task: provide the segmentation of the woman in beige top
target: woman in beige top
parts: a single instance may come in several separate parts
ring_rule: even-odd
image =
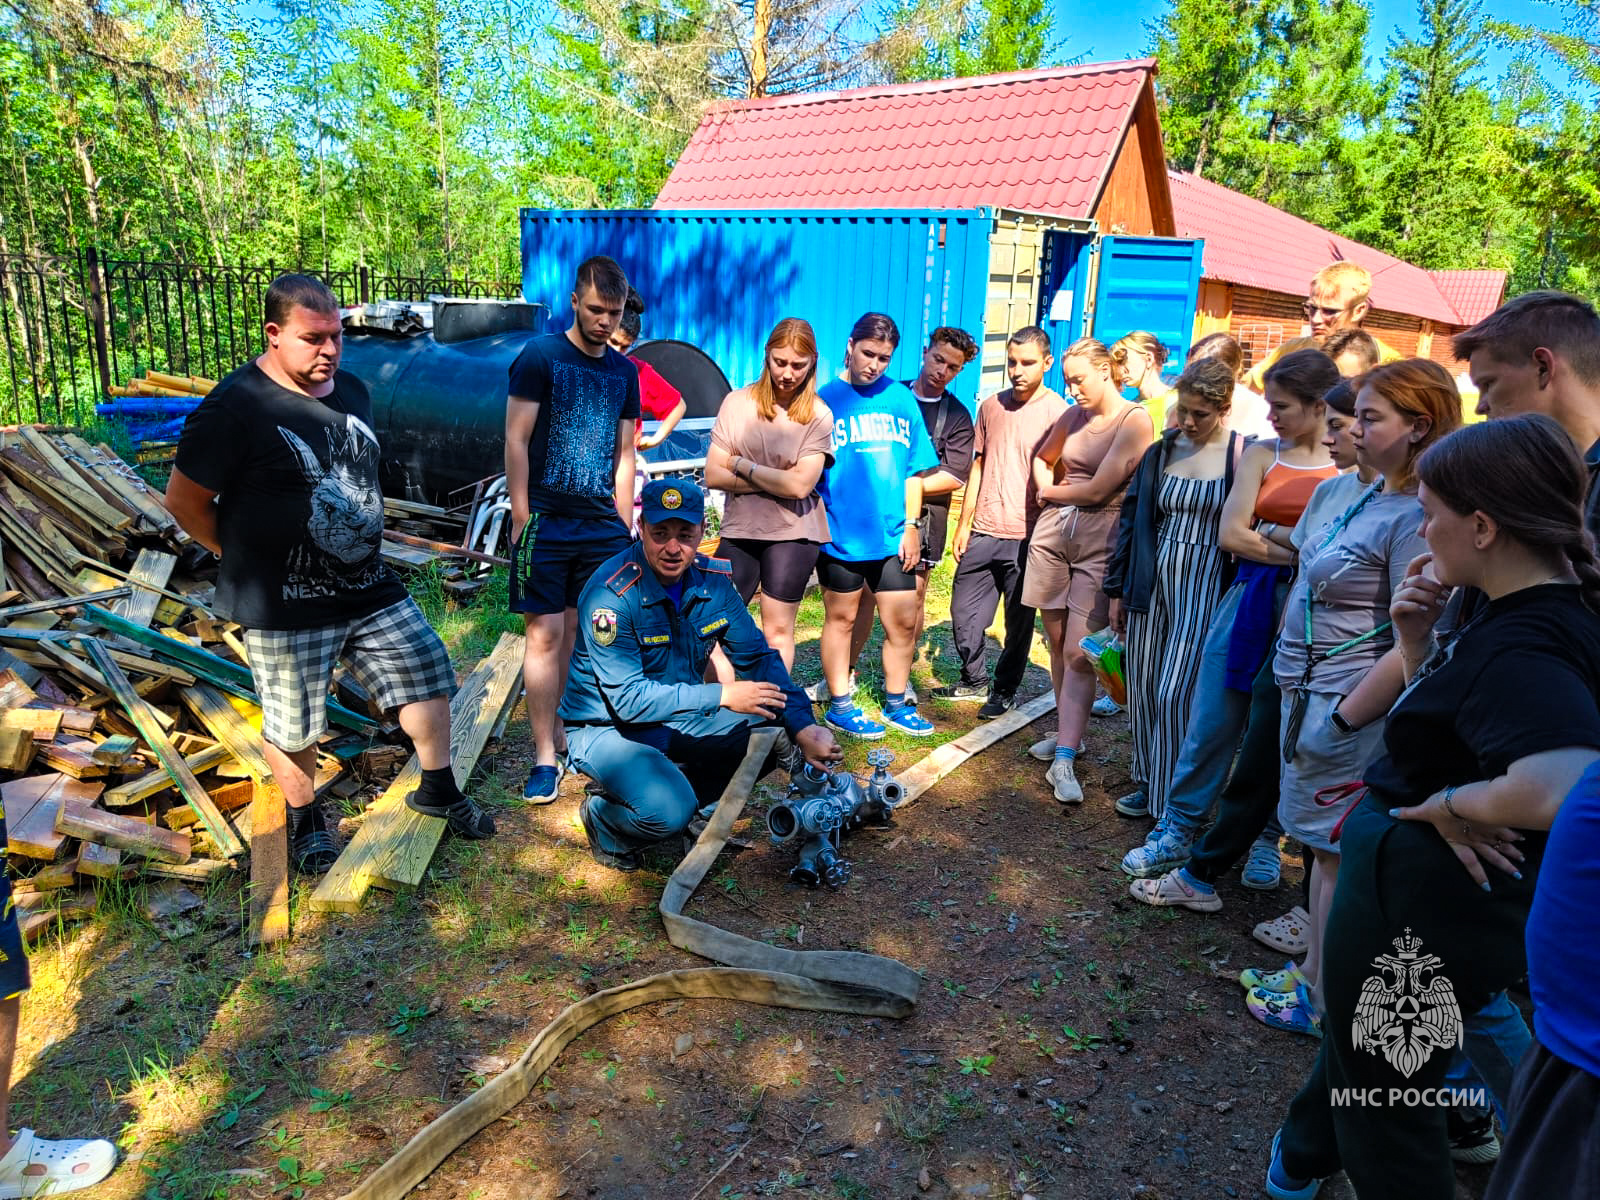
[[[806,320],[789,317],[778,322],[767,339],[764,370],[756,382],[729,395],[720,408],[706,462],[705,485],[728,494],[721,526],[721,554],[731,562],[734,585],[746,603],[761,589],[760,625],[768,642],[792,669],[796,615],[822,545],[830,539],[825,509],[816,489],[823,470],[832,460],[832,415],[815,390],[817,351],[813,330]]]
[[[1034,754],[1053,758],[1047,778],[1059,803],[1080,804],[1084,794],[1075,777],[1075,760],[1095,695],[1095,675],[1079,643],[1085,636],[1107,626],[1112,611],[1101,587],[1119,526],[1121,501],[1137,464],[1153,440],[1153,422],[1142,405],[1124,400],[1114,379],[1112,355],[1100,341],[1084,337],[1067,349],[1064,359],[1064,380],[1075,402],[1058,420],[1033,459],[1042,511],[1032,537],[1023,588],[1023,603],[1039,610],[1044,626],[1057,698],[1058,730],[1053,751],[1047,741],[1032,748]]]

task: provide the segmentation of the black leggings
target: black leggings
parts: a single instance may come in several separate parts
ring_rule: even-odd
[[[806,588],[819,556],[820,543],[802,540],[779,541],[726,537],[721,540],[718,552],[731,563],[733,582],[742,600],[748,605],[759,587],[763,594],[782,603],[798,603],[803,600]]]

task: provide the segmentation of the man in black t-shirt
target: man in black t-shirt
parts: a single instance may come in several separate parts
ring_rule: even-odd
[[[524,800],[541,805],[555,800],[563,768],[564,739],[556,712],[575,644],[578,596],[597,567],[630,543],[633,518],[636,425],[640,415],[640,376],[632,363],[608,344],[622,317],[630,286],[618,263],[605,256],[593,256],[579,266],[571,298],[575,317],[567,331],[530,340],[510,369],[504,461],[512,513],[511,611],[523,614],[526,632],[524,679],[536,759],[524,787]]]
[[[384,509],[378,479],[379,447],[370,423],[370,397],[359,379],[338,370],[343,331],[336,299],[320,280],[291,273],[271,282],[264,301],[266,352],[225,377],[184,423],[165,504],[190,536],[220,557],[216,611],[246,627],[245,644],[262,707],[265,756],[286,799],[295,866],[306,873],[326,871],[338,853],[313,792],[317,742],[326,729],[326,705],[333,666],[341,658],[378,705],[393,710],[415,745],[423,782],[407,801],[415,811],[445,818],[456,833],[474,838],[491,836],[494,822],[459,791],[451,769],[449,700],[456,680],[443,644],[380,556]]]

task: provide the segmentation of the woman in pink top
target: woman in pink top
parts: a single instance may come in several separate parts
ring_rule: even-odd
[[[1153,439],[1153,423],[1142,405],[1124,400],[1114,379],[1111,355],[1100,341],[1085,337],[1066,349],[1063,378],[1075,402],[1058,420],[1035,457],[1034,469],[1042,511],[1033,532],[1023,589],[1023,603],[1040,610],[1050,654],[1052,678],[1057,692],[1058,728],[1052,764],[1046,777],[1062,804],[1080,804],[1084,794],[1075,777],[1075,760],[1095,695],[1095,676],[1079,644],[1084,637],[1110,623],[1110,603],[1101,589],[1119,526],[1121,500],[1136,466]]]
[[[816,490],[819,478],[832,459],[832,414],[816,393],[817,350],[814,333],[808,322],[793,317],[780,320],[768,337],[763,373],[754,383],[727,396],[714,426],[704,472],[707,487],[728,493],[721,525],[721,554],[732,563],[733,582],[746,604],[761,591],[761,628],[769,644],[778,651],[786,667],[793,668],[795,618],[820,550],[830,535],[824,505]]]

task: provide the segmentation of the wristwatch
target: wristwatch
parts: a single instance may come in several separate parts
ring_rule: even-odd
[[[1336,707],[1329,712],[1329,722],[1343,734],[1352,734],[1356,732],[1356,728],[1340,713],[1339,709]]]
[[[919,516],[918,518],[911,518],[907,520],[908,527],[919,529],[923,528],[924,522]]]

